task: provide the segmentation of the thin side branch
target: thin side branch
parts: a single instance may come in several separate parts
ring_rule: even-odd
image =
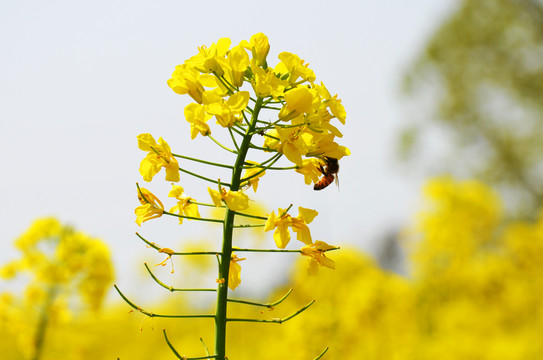
[[[169,340],[167,336],[166,331],[167,330],[163,329],[163,334],[165,338],[165,340],[167,344],[175,355],[178,357],[176,358],[183,360],[183,358],[177,351],[173,346]]]
[[[179,353],[173,346],[167,337],[165,329],[163,329],[163,333],[166,341],[168,345],[172,351],[178,358],[178,359],[185,360],[195,360],[204,359],[217,358],[217,355],[209,355],[209,353],[207,350],[207,356],[197,357],[191,357],[181,356]]]
[[[264,224],[243,224],[239,225],[234,225],[233,228],[248,228],[259,227],[263,227],[266,225]]]
[[[231,127],[228,127],[228,130],[231,137],[233,143],[235,147],[237,152],[239,152],[239,147],[235,138]],[[232,169],[234,168],[233,166]]]
[[[163,287],[172,292],[178,291],[185,292],[195,291],[204,292],[216,292],[216,288],[176,288],[167,285],[158,279],[152,272],[146,262],[144,265],[150,275],[156,283]]]
[[[234,250],[237,252],[267,252],[288,253],[301,253],[301,250],[296,250],[276,249],[263,249],[243,248],[235,248]],[[319,250],[323,253],[340,249],[340,247],[335,247],[330,249],[324,250]]]
[[[208,348],[203,339],[204,338],[200,338],[200,340],[202,344],[203,348],[204,347],[206,355],[210,356],[210,353]]]
[[[149,317],[172,318],[215,318],[215,314],[199,314],[177,315],[157,314],[150,312],[146,311],[133,303],[122,293],[115,284],[114,287],[119,294],[126,303],[134,309],[145,315]]]
[[[229,302],[233,302],[238,303],[250,305],[264,307],[271,309],[278,305],[282,302],[292,293],[293,289],[291,288],[285,295],[278,300],[274,302],[270,303],[260,303],[243,300],[235,299],[228,299]]]
[[[182,255],[186,256],[187,255],[217,255],[215,256],[221,255],[221,252],[218,252],[214,251],[212,252],[172,252],[171,255]],[[155,243],[149,241],[142,237],[138,232],[134,233],[143,241],[149,246],[160,252],[160,250],[164,249],[165,248],[161,247]]]
[[[324,354],[328,351],[329,347],[326,347],[323,352],[320,353],[322,354],[320,354],[315,358],[312,360],[318,360],[322,358],[323,355],[324,357]]]
[[[235,168],[231,165],[229,165],[218,163],[213,162],[199,159],[178,154],[172,153],[173,156],[176,157],[201,163],[218,167],[229,168],[227,169],[232,169]]]
[[[180,171],[188,174],[203,180],[209,182],[216,184],[218,184],[218,181],[210,178],[205,177],[195,173],[179,167],[179,169]],[[230,187],[230,184],[226,183],[222,183],[220,184],[228,187]]]
[[[247,214],[236,211],[235,210],[235,214],[244,217],[253,218],[255,219],[266,220],[269,218],[267,217],[266,217],[254,215]]]
[[[267,319],[261,319],[239,318],[227,318],[227,321],[246,322],[253,322],[272,323],[276,323],[281,324],[293,318],[301,313],[311,306],[315,301],[316,300],[312,300],[312,301],[297,311],[292,314],[288,316],[283,318]]]
[[[231,149],[225,146],[218,141],[210,135],[207,135],[207,137],[208,137],[220,147],[227,151],[232,153],[237,154],[237,151]]]
[[[276,159],[272,160],[269,166],[262,166],[261,170],[247,177],[241,179],[240,181],[242,185],[242,187],[244,183],[253,178],[256,177],[268,169],[281,158],[282,154],[278,153]]]
[[[223,220],[219,219],[207,218],[202,218],[186,216],[172,213],[168,212],[164,210],[163,213],[164,215],[168,215],[176,217],[181,218],[192,220],[209,222],[222,223],[223,223]]]

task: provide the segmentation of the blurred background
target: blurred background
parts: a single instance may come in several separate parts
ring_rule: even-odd
[[[115,282],[142,305],[188,312],[207,299],[190,300],[169,293],[150,280],[142,263],[156,264],[164,260],[134,235],[136,231],[162,246],[179,249],[217,246],[220,233],[199,224],[164,220],[146,223],[140,228],[135,224],[136,182],[143,183],[137,168],[145,154],[137,148],[136,135],[147,132],[166,139],[176,153],[205,158],[216,158],[215,148],[201,136],[191,142],[183,110],[189,99],[177,95],[165,84],[176,66],[197,52],[197,47],[228,36],[235,44],[260,31],[268,36],[271,47],[268,62],[275,65],[279,52],[291,51],[307,61],[332,94],[338,94],[348,114],[341,143],[353,153],[340,161],[340,186],[316,193],[294,175],[287,188],[280,186],[281,177],[267,176],[261,180],[257,199],[268,211],[293,204],[320,211],[311,228],[314,238],[346,249],[330,255],[338,263],[336,272],[323,270],[317,279],[305,278],[296,258],[253,257],[243,263],[242,285],[234,294],[261,299],[278,297],[290,286],[300,289],[291,308],[308,299],[321,297],[321,307],[303,314],[295,325],[259,329],[258,333],[291,349],[301,340],[299,333],[312,329],[292,358],[314,359],[324,343],[333,347],[328,358],[421,359],[436,357],[491,359],[540,359],[543,351],[536,335],[543,329],[541,269],[543,225],[538,222],[542,196],[543,2],[535,0],[461,1],[409,1],[259,2],[102,1],[86,2],[52,1],[21,1],[0,3],[0,147],[4,154],[3,187],[7,205],[0,209],[0,265],[22,256],[13,243],[37,218],[51,216],[104,242],[110,251]],[[58,315],[42,358],[172,358],[161,337],[162,323],[131,314],[108,284],[101,316],[74,310],[76,300],[65,300],[73,316]],[[213,282],[204,265],[174,260],[175,274],[168,267],[155,269],[169,284],[191,275],[196,283]],[[9,292],[0,308],[1,320],[15,325],[18,314],[10,311],[24,292],[29,293],[25,279],[0,280],[0,291]],[[171,336],[191,349],[201,347],[197,338],[206,335],[212,345],[212,323],[196,322],[189,337],[180,325],[173,326]],[[237,358],[272,358],[270,351],[242,348],[259,342],[244,328],[244,335],[231,341]],[[6,333],[2,344],[15,360],[30,356],[13,344],[31,341]],[[182,174],[181,184],[194,199],[208,199],[206,187]],[[89,329],[89,341],[62,348],[60,339],[71,335],[75,329]],[[149,188],[161,193],[170,187],[166,183]],[[270,234],[258,242],[264,246],[272,242]],[[347,278],[339,291],[331,287]]]

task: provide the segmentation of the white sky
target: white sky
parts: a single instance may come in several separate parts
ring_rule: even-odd
[[[37,217],[52,215],[106,241],[111,246],[117,268],[118,282],[128,287],[135,285],[132,274],[139,274],[143,257],[156,259],[133,234],[138,231],[164,246],[177,246],[186,237],[196,236],[198,226],[191,222],[178,226],[175,219],[162,219],[138,229],[133,212],[137,204],[135,182],[143,183],[138,172],[139,162],[145,154],[137,148],[136,135],[145,132],[164,137],[176,152],[213,159],[218,149],[205,139],[191,142],[182,109],[189,100],[174,93],[165,85],[175,66],[194,54],[197,46],[214,42],[221,37],[231,37],[233,45],[257,32],[265,32],[272,46],[268,63],[275,66],[278,52],[289,50],[309,62],[310,66],[333,94],[338,93],[348,113],[342,144],[350,148],[353,155],[341,161],[341,190],[332,187],[318,193],[303,185],[302,175],[284,173],[261,182],[259,195],[271,209],[291,204],[316,209],[321,213],[311,225],[313,238],[344,246],[350,243],[366,250],[389,229],[399,227],[413,215],[419,196],[420,178],[410,178],[394,166],[394,139],[404,119],[401,112],[399,90],[402,73],[423,47],[432,32],[453,8],[454,0],[326,1],[278,1],[267,3],[252,1],[65,1],[2,1],[0,6],[0,148],[3,155],[2,185],[4,204],[0,209],[0,264],[18,256],[11,243]],[[181,185],[196,199],[206,201],[206,186],[182,175]],[[146,186],[160,194],[158,181]],[[163,180],[163,172],[156,179]]]

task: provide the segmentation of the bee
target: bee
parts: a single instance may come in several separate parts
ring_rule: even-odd
[[[321,190],[325,188],[336,179],[337,183],[338,179],[337,175],[339,170],[339,164],[337,159],[324,156],[325,164],[320,166],[320,172],[324,175],[314,186],[314,190]]]

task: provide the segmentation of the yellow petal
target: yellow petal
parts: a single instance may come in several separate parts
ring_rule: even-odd
[[[172,188],[168,194],[168,197],[173,197],[178,199],[183,195],[184,191],[184,190],[181,186],[177,185],[172,185]]]
[[[314,218],[318,215],[318,211],[301,207],[300,207],[298,208],[299,214],[297,218],[298,218],[308,224],[312,222]]]
[[[266,232],[275,228],[276,216],[274,211],[272,211],[267,220],[265,225],[264,230]]]
[[[289,160],[298,166],[302,166],[302,160],[301,153],[297,147],[292,143],[285,143],[282,151],[283,153],[287,158]]]
[[[192,217],[199,218],[201,217],[199,213],[197,204],[193,204],[193,203],[191,204],[187,204],[189,205],[185,206],[184,211],[185,215],[188,216]]]
[[[229,272],[228,287],[233,290],[234,290],[239,286],[241,282],[241,278],[240,274],[241,270],[241,266],[236,262],[232,261],[230,263]]]
[[[288,230],[288,226],[284,223],[280,223],[277,227],[274,233],[274,240],[276,244],[279,248],[284,249],[288,244],[290,240],[290,234]]]
[[[215,206],[220,207],[222,206],[222,201],[219,192],[208,187],[208,192],[210,195]]]
[[[314,276],[318,274],[318,263],[314,258],[310,258],[308,264],[308,273],[310,276]]]
[[[179,166],[177,160],[171,156],[170,161],[166,167],[165,166],[166,171],[166,175],[165,180],[167,181],[178,182],[180,179]]]
[[[152,135],[148,133],[146,133],[138,135],[137,140],[138,138],[138,148],[144,151],[151,151],[151,146],[156,146],[157,144],[155,140]]]
[[[310,231],[307,225],[301,222],[293,222],[293,230],[297,235],[297,239],[307,245],[312,244],[312,240],[311,236]]]
[[[330,245],[325,242],[318,240],[316,242],[315,240],[314,246],[317,250],[324,251],[325,251],[337,248],[336,246]]]
[[[321,265],[327,267],[331,269],[335,269],[335,262],[331,259],[328,258],[323,254],[316,258],[317,262]]]
[[[227,103],[231,110],[234,111],[239,112],[245,109],[248,103],[250,95],[250,93],[246,91],[240,91],[231,96],[228,100]]]
[[[157,174],[160,169],[160,166],[156,166],[158,165],[152,161],[153,157],[148,155],[148,156],[141,161],[139,171],[141,176],[143,177],[144,181],[150,182],[154,176],[155,175]]]
[[[234,211],[244,210],[248,208],[249,206],[248,201],[249,203],[249,198],[247,195],[240,191],[229,191],[225,197],[224,199],[229,209],[233,210]]]

